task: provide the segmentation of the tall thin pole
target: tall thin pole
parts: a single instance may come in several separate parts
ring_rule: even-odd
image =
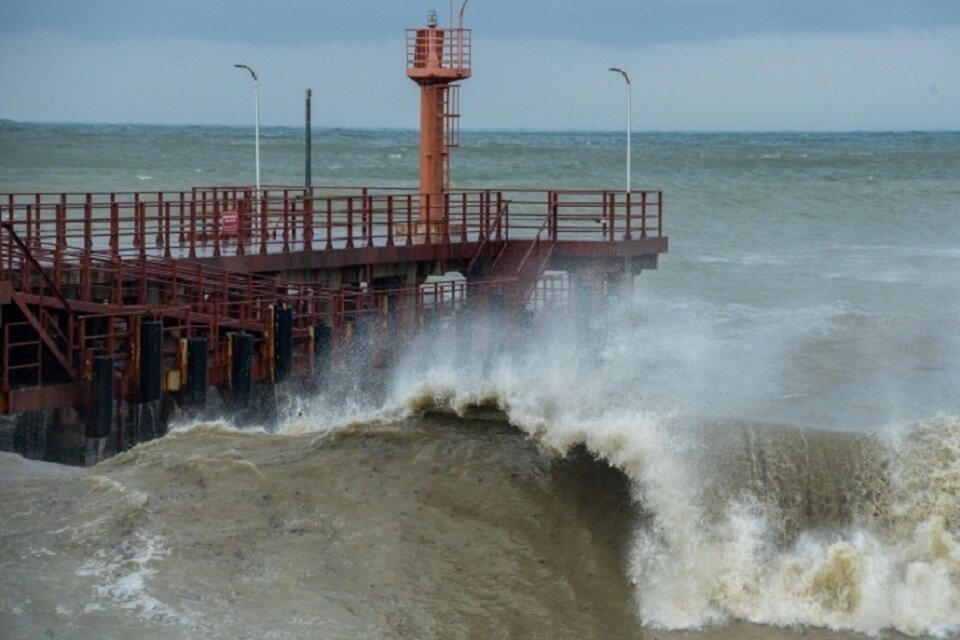
[[[630,79],[627,73],[621,69],[617,68],[610,68],[609,71],[620,73],[626,81],[627,89],[627,109],[626,148],[626,193],[630,194],[631,188],[631,143],[632,121],[632,88]]]
[[[311,88],[306,90],[305,137],[305,187],[308,189],[312,188],[312,124],[311,126],[312,112],[311,104],[312,92]]]
[[[236,68],[246,69],[250,74],[255,84],[255,178],[256,198],[259,199],[261,191],[260,186],[260,156],[259,133],[259,123],[260,97],[258,77],[254,70],[247,65],[239,64],[234,64]]]
[[[260,156],[259,129],[260,94],[259,89],[259,82],[254,75],[255,83],[255,172],[256,190],[257,198],[259,198],[261,193]]]

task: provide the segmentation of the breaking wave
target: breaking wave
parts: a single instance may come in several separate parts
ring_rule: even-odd
[[[781,626],[806,625],[873,634],[889,628],[910,635],[950,636],[960,631],[960,419],[945,416],[878,434],[849,433],[762,423],[709,421],[690,416],[662,415],[627,409],[599,410],[579,392],[556,395],[536,394],[507,367],[471,389],[452,369],[433,371],[433,381],[407,391],[406,401],[411,410],[447,412],[463,417],[496,410],[547,450],[560,455],[579,445],[628,475],[636,508],[645,515],[634,528],[626,571],[634,589],[636,613],[643,624],[662,629],[698,629],[735,620]]]

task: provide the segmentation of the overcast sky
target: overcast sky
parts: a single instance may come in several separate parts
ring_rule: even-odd
[[[624,83],[606,68],[617,65],[629,71],[634,81],[634,126],[636,130],[960,130],[960,0],[470,0],[465,19],[474,32],[474,77],[464,83],[460,100],[464,129],[618,129],[623,122]],[[296,125],[302,123],[304,88],[314,89],[314,126],[416,127],[418,92],[404,74],[404,28],[423,25],[428,8],[436,8],[445,22],[451,5],[441,0],[0,0],[0,118],[33,121],[205,124],[248,124],[252,118],[253,82],[232,64],[247,63],[260,74],[262,123]]]

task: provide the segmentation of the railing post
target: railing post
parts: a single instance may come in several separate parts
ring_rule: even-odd
[[[313,224],[313,196],[304,191],[304,220],[303,243],[303,250],[307,252],[312,252],[312,242],[314,233]]]
[[[284,189],[283,196],[282,227],[282,251],[287,254],[290,250],[289,240],[290,238],[290,211],[288,191]]]
[[[67,244],[66,235],[66,215],[67,205],[65,199],[65,195],[62,200],[55,208],[55,229],[56,234],[55,245],[59,251],[65,250]]]
[[[555,191],[551,191],[551,200],[550,213],[551,219],[548,230],[548,237],[551,241],[555,241],[559,240],[558,215],[559,206],[558,204],[559,194]]]
[[[268,193],[265,189],[261,194],[254,195],[255,210],[259,208],[261,223],[261,241],[260,254],[263,255],[267,254],[268,226],[269,222],[268,217],[268,210],[267,205]]]
[[[373,210],[372,199],[366,192],[365,188],[362,200],[363,210],[363,218],[364,220],[363,227],[366,237],[366,246],[371,249],[374,245],[373,236]]]
[[[168,201],[164,203],[165,212],[164,245],[164,258],[171,258],[171,239],[170,241],[171,233],[171,221],[172,203]]]
[[[246,221],[248,217],[247,206],[244,200],[235,197],[233,204],[237,213],[237,245],[235,254],[239,256],[245,255],[245,246],[247,238],[245,233]]]
[[[627,200],[626,205],[626,214],[625,231],[624,240],[632,240],[631,231],[632,209],[632,192],[627,192],[626,196]],[[643,209],[645,202],[646,193],[645,191],[641,193],[641,209]]]
[[[387,235],[386,246],[390,247],[394,246],[394,200],[393,195],[388,195],[386,200],[387,204]]]
[[[332,240],[333,226],[333,215],[332,211],[333,207],[333,199],[329,197],[327,198],[326,217],[327,220],[326,225],[327,234],[326,243],[326,250],[332,250],[333,246]]]
[[[35,243],[39,245],[43,241],[42,212],[43,214],[41,194],[36,194],[34,201],[35,208],[34,209],[36,216],[35,215],[36,232],[34,236]]]
[[[200,211],[200,226],[202,231],[201,242],[205,245],[212,236],[213,231],[215,231],[215,226],[211,227],[209,219],[208,208],[208,192],[205,190],[201,192]]]
[[[182,256],[182,251],[185,240],[184,228],[185,222],[185,193],[181,191],[179,194],[179,214],[178,237],[178,247],[180,255]]]
[[[431,194],[427,193],[422,195],[425,199],[426,225],[424,240],[424,244],[431,244],[431,211],[432,205],[431,198]]]
[[[641,194],[641,238],[647,238],[647,219],[648,197],[648,192],[644,190]],[[629,232],[628,235],[628,240],[629,239]]]
[[[478,233],[477,238],[478,242],[483,241],[484,235],[489,233],[489,198],[489,191],[482,191],[479,193],[478,212]]]
[[[413,198],[412,194],[408,194],[406,200],[406,244],[408,245],[412,244],[412,222],[413,218],[412,214],[413,208]]]
[[[28,246],[36,246],[37,242],[34,233],[33,210],[33,206],[28,203],[25,207],[25,217],[26,231],[24,239]],[[12,205],[9,210],[8,219],[10,224],[13,225],[15,221],[14,212],[14,208]]]
[[[143,221],[145,219],[146,211],[146,204],[142,202],[138,204],[136,216]],[[139,254],[142,262],[145,262],[146,256],[146,242],[142,241],[139,245]],[[145,234],[141,237],[145,238]],[[145,229],[142,230],[145,232]]]
[[[468,239],[467,233],[468,217],[468,195],[465,191],[462,195],[462,225],[460,237],[460,242],[466,243]]]
[[[616,210],[615,206],[611,208],[610,212],[609,225],[609,233],[608,240],[613,241],[615,238],[615,230]],[[615,204],[615,195],[613,201]]]
[[[140,216],[140,193],[134,193],[134,224],[133,245],[138,246],[142,244],[141,231],[141,226],[143,222]]]
[[[510,213],[509,202],[507,202],[504,209],[503,224],[503,239],[508,242],[510,238]],[[498,200],[500,199],[500,195],[498,195]],[[501,234],[498,230],[498,236]]]
[[[610,209],[608,212],[609,216],[605,222],[603,232],[603,240],[613,240],[613,221],[617,216],[617,193],[610,193]]]
[[[119,218],[119,207],[117,202],[115,193],[110,193],[110,236],[109,243],[111,252],[115,257],[119,255],[119,229],[120,225]]]
[[[347,198],[347,235],[346,248],[350,249],[354,248],[353,237],[354,212],[353,209],[353,196]]]
[[[194,190],[191,197],[189,209],[189,236],[188,240],[189,244],[189,248],[188,257],[192,259],[196,257],[197,222],[197,210],[196,191]]]
[[[169,216],[169,208],[166,208],[162,192],[157,192],[157,223],[158,223],[155,241],[156,246],[160,246],[163,242],[164,239],[162,235],[164,224],[164,215]]]
[[[663,192],[658,190],[657,205],[658,210],[657,215],[657,237],[662,237],[662,233],[663,231],[662,227],[663,209]]]
[[[122,263],[121,258],[117,253],[112,258],[112,264],[109,273],[111,280],[111,287],[112,303],[118,305],[123,303],[122,283],[123,275],[121,271],[121,267]],[[111,354],[113,352],[111,344]]]
[[[83,223],[84,229],[84,251],[89,254],[92,249],[92,194],[87,193],[85,197],[84,210],[84,219]]]
[[[139,262],[139,281],[138,304],[145,305],[147,302],[147,280],[146,267],[147,261],[144,254],[145,248],[141,244],[141,256]]]
[[[441,216],[443,233],[442,234],[441,242],[444,244],[450,244],[450,195],[448,192],[443,194],[443,212]]]
[[[221,215],[219,199],[215,198],[213,200],[213,229],[214,249],[213,254],[216,258],[221,256],[220,243],[221,245],[221,232],[223,225]]]
[[[54,281],[58,283],[62,281],[61,277],[62,259],[63,253],[66,248],[66,205],[64,196],[62,202],[56,206],[56,244],[57,250],[54,256]]]

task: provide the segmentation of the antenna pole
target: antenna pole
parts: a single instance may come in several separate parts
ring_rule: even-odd
[[[312,90],[307,88],[306,93],[305,116],[305,186],[308,190],[312,188],[312,135],[311,114],[312,110],[311,106]]]

